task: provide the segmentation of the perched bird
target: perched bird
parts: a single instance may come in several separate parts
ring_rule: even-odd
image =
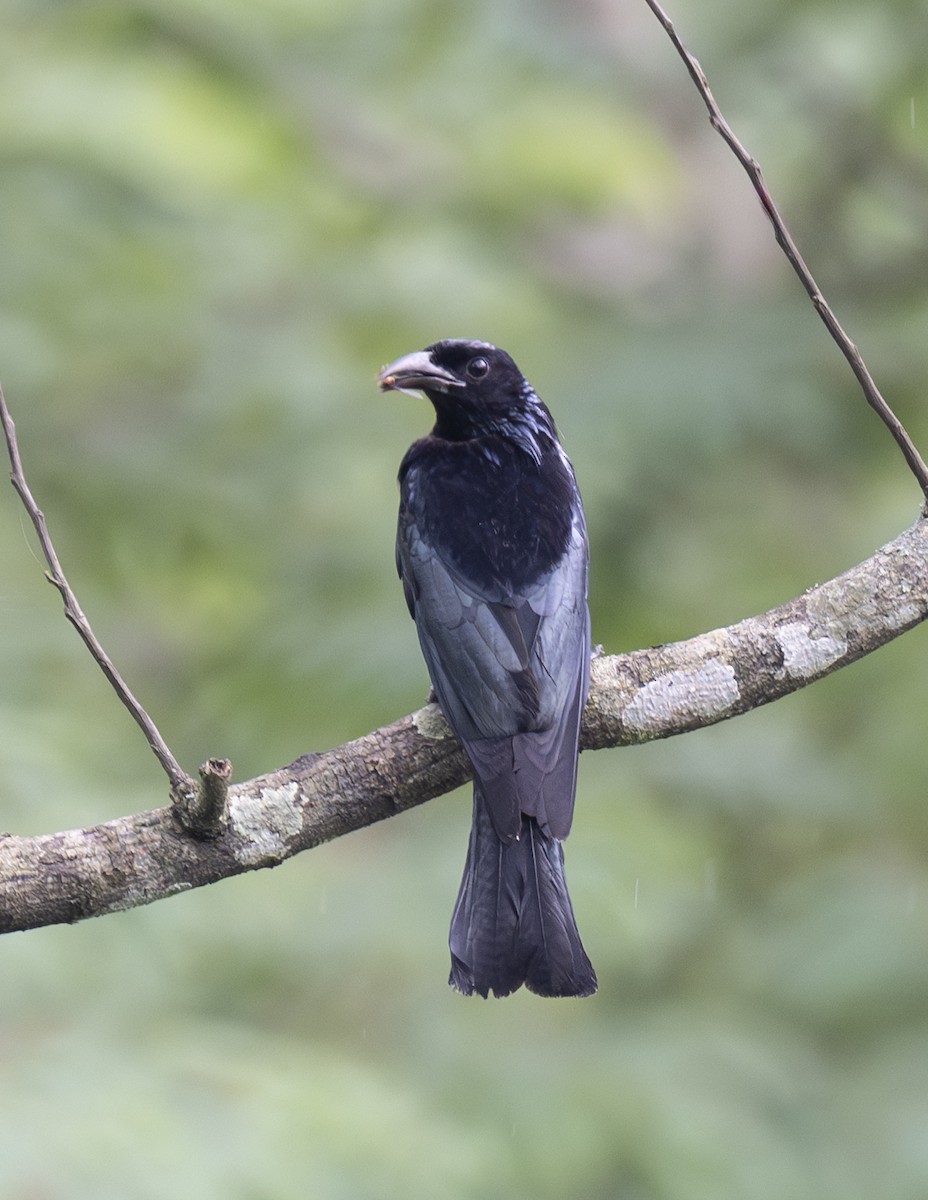
[[[444,340],[390,363],[379,375],[380,390],[423,391],[435,408],[436,422],[430,434],[412,445],[401,463],[397,565],[438,703],[465,750],[474,772],[473,820],[466,865],[450,931],[451,985],[464,994],[507,996],[523,984],[541,996],[586,996],[596,991],[597,979],[580,939],[565,882],[561,842],[570,831],[575,796],[580,722],[589,684],[590,632],[587,599],[588,548],[583,508],[571,465],[560,445],[551,415],[506,351],[480,341]]]

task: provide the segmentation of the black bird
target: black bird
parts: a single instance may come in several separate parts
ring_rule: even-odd
[[[589,684],[590,632],[587,599],[588,546],[582,504],[571,465],[559,443],[552,416],[506,352],[482,341],[444,340],[393,362],[379,374],[380,390],[419,390],[433,403],[437,419],[430,435],[414,443],[401,462],[397,565],[439,706],[463,745],[474,771],[474,810],[467,860],[450,931],[451,985],[465,994],[506,996],[523,985],[541,996],[586,996],[596,991],[597,979],[580,939],[565,882],[561,842],[570,831],[575,796],[580,722]]]

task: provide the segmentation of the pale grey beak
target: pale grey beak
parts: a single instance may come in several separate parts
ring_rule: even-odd
[[[434,364],[426,351],[419,351],[401,357],[382,369],[378,377],[378,384],[381,391],[397,390],[407,392],[417,390],[435,390],[445,392],[452,388],[465,386],[463,382],[450,372]]]

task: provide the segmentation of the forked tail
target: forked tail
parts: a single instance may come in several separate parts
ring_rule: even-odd
[[[520,836],[506,846],[495,833],[478,785],[475,789],[473,823],[464,874],[452,921],[449,941],[452,963],[449,983],[463,994],[506,996],[524,985],[537,995],[553,997],[587,996],[597,991],[597,978],[581,942],[566,885],[562,844],[546,835],[534,818],[522,815]]]

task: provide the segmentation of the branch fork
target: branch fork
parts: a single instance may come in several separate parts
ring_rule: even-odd
[[[199,767],[200,783],[196,785],[189,779],[179,788],[172,789],[172,811],[180,826],[194,838],[209,839],[221,836],[228,824],[228,794],[233,765],[228,759],[211,758]]]

